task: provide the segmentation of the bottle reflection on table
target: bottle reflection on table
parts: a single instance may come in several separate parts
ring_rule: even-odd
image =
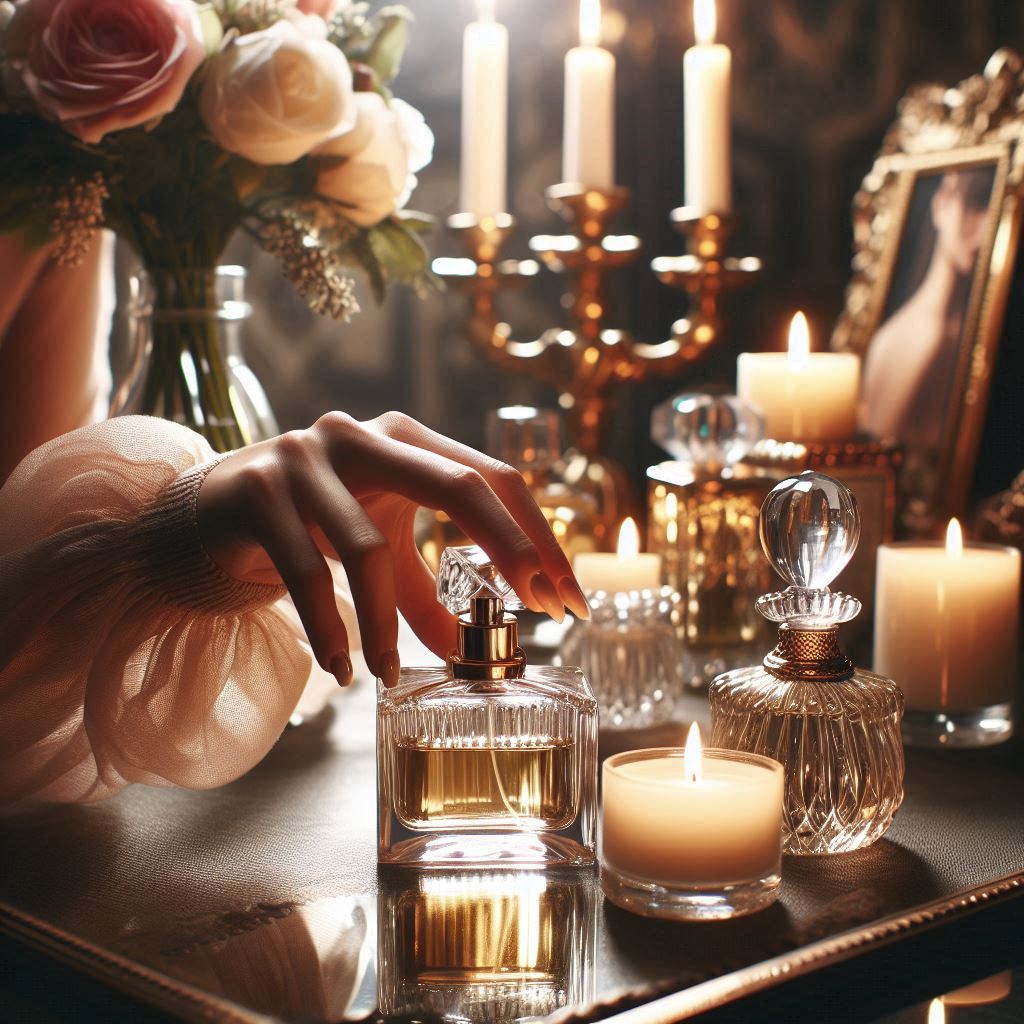
[[[546,871],[511,871],[405,875],[383,884],[378,902],[378,997],[382,1014],[434,1013],[442,1017],[480,1022],[509,1022],[550,1013],[559,1007],[592,1001],[594,992],[593,962],[596,939],[595,899],[590,879],[565,879]]]

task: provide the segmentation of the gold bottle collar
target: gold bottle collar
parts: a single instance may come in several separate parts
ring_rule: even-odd
[[[505,612],[503,601],[492,596],[479,596],[471,599],[468,612],[459,617],[457,648],[449,654],[448,662],[451,673],[456,678],[476,680],[497,680],[523,677],[527,659],[518,644],[518,623],[515,617]]]

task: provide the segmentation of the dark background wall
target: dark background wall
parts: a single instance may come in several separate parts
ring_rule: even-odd
[[[730,337],[687,375],[621,393],[613,452],[639,475],[659,454],[646,438],[651,405],[680,389],[734,385],[735,356],[739,351],[782,347],[787,319],[797,307],[808,311],[817,346],[824,346],[842,303],[851,246],[849,204],[907,87],[924,80],[952,83],[979,71],[998,46],[1024,49],[1024,4],[1008,0],[718,0],[719,38],[733,49],[734,206],[744,222],[732,252],[761,256],[766,269],[758,284],[733,302]],[[230,254],[250,265],[259,316],[249,332],[251,362],[264,381],[283,427],[303,425],[330,407],[366,417],[396,406],[467,442],[482,446],[484,413],[499,404],[553,399],[528,381],[497,374],[462,338],[460,297],[450,293],[423,300],[397,289],[379,310],[363,288],[365,312],[346,326],[309,317],[271,263],[240,241]],[[641,235],[645,257],[615,280],[618,320],[645,340],[661,339],[684,308],[683,297],[656,282],[647,265],[652,256],[683,251],[666,215],[683,197],[681,56],[694,39],[690,5],[684,0],[605,0],[605,41],[618,57],[617,178],[633,190],[633,204],[617,227]],[[577,37],[575,0],[498,0],[498,13],[510,32],[509,203],[520,224],[507,255],[525,255],[529,235],[559,230],[544,204],[543,190],[560,179],[562,57]],[[443,218],[457,209],[458,184],[461,33],[475,10],[469,1],[409,0],[417,19],[397,91],[424,112],[436,135],[435,161],[423,174],[411,205]],[[507,302],[502,311],[523,336],[556,323],[560,282],[547,271],[535,287]],[[456,254],[454,243],[441,229],[432,241],[434,252]]]

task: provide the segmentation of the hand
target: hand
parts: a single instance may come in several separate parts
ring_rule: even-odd
[[[518,471],[435,432],[402,414],[393,412],[362,423],[338,411],[320,418],[312,427],[252,445],[226,458],[207,475],[198,497],[199,530],[208,554],[230,575],[249,582],[283,583],[289,590],[318,662],[346,686],[352,675],[348,637],[336,605],[331,574],[324,556],[338,557],[349,577],[367,664],[389,687],[398,680],[397,607],[424,643],[442,657],[455,645],[455,619],[436,601],[435,580],[416,548],[412,526],[418,506],[442,510],[487,552],[526,606],[562,621],[565,606],[584,618],[590,611],[570,567]]]

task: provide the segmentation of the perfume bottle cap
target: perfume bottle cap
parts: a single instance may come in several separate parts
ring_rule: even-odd
[[[763,418],[755,408],[734,395],[717,396],[698,393],[678,394],[654,408],[651,418],[651,439],[677,460],[708,472],[718,472],[742,459],[764,435]]]
[[[483,550],[476,546],[446,548],[442,555],[437,580],[438,601],[448,610],[458,616],[458,646],[447,658],[455,678],[494,681],[522,676],[526,661],[518,642],[518,624],[515,616],[506,614],[506,608],[521,609],[525,607]]]
[[[529,406],[506,406],[491,411],[487,417],[487,447],[491,454],[523,472],[549,467],[561,457],[561,420],[557,411]]]
[[[860,516],[855,497],[843,483],[824,474],[808,471],[781,481],[770,493],[761,508],[759,529],[762,546],[771,564],[791,585],[784,592],[765,595],[757,601],[757,610],[768,619],[804,629],[827,628],[854,618],[862,608],[859,600],[839,593],[831,593],[828,587],[846,566],[854,554],[860,535]]]

